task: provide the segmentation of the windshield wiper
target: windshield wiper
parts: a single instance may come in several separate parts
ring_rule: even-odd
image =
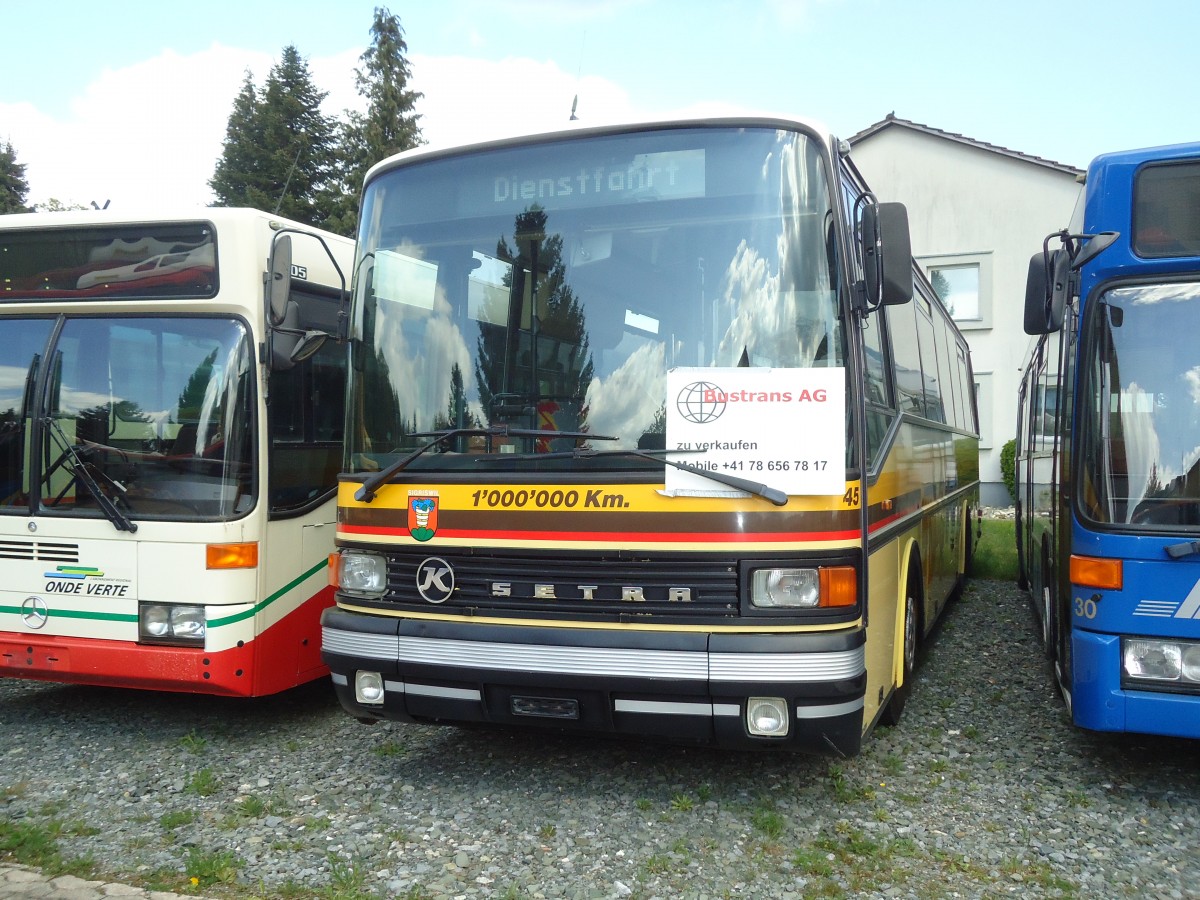
[[[1200,541],[1188,541],[1164,546],[1165,552],[1172,558],[1181,558],[1200,553]]]
[[[60,458],[46,471],[45,478],[48,486],[48,479],[56,468],[63,466],[69,470],[73,478],[83,483],[95,500],[100,509],[118,530],[135,533],[138,526],[119,509],[101,486],[100,478],[114,489],[123,493],[126,489],[118,482],[100,473],[99,479],[91,470],[91,465],[80,456],[76,447],[67,437],[61,426],[52,416],[47,416],[42,419],[55,441],[63,449]],[[66,488],[60,493],[59,500],[65,494]]]
[[[699,453],[705,451],[697,450],[665,450],[647,451],[632,449],[601,451],[586,449],[575,450],[541,455],[538,459],[565,458],[589,458],[603,456],[630,456],[662,463],[683,471],[693,473],[767,500],[777,506],[785,506],[788,501],[788,496],[785,492],[761,483],[671,460],[659,455],[667,453]]]
[[[365,479],[362,485],[355,494],[355,499],[368,504],[375,498],[377,489],[390,478],[405,468],[413,461],[431,449],[448,440],[460,437],[481,436],[488,438],[488,453],[492,452],[493,440],[497,438],[526,437],[550,439],[561,438],[581,440],[617,440],[616,437],[583,432],[560,431],[549,429],[517,429],[505,425],[486,428],[457,428],[440,431],[413,433],[413,437],[433,436],[432,440],[378,472]],[[543,458],[557,454],[544,454],[536,458]]]

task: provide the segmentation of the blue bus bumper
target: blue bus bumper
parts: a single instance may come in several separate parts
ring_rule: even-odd
[[[1072,647],[1074,674],[1072,705],[1074,723],[1080,727],[1097,731],[1131,732],[1187,738],[1200,738],[1200,695],[1122,689],[1121,684],[1121,646],[1119,636],[1092,633],[1076,629],[1072,633]]]

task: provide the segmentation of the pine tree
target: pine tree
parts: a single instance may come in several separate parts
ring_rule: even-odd
[[[416,103],[423,95],[410,89],[411,69],[406,58],[407,46],[399,19],[383,7],[376,7],[371,31],[372,43],[360,58],[364,68],[355,70],[357,92],[367,100],[366,115],[349,111],[342,133],[342,151],[344,160],[340,198],[330,227],[347,235],[353,234],[359,196],[367,170],[379,160],[398,152],[419,146],[425,142],[418,122],[420,115],[414,112]]]
[[[209,184],[216,196],[216,206],[242,206],[273,209],[275,200],[268,201],[268,192],[273,184],[266,173],[265,150],[263,142],[261,101],[248,70],[228,120],[224,148]]]
[[[0,146],[0,214],[29,212],[25,204],[29,189],[25,173],[26,166],[17,162],[15,150],[10,141]]]
[[[222,155],[210,183],[219,205],[244,205],[265,209],[319,227],[326,227],[336,199],[335,120],[322,114],[319,107],[326,94],[317,90],[306,63],[293,45],[285,46],[280,62],[270,70],[264,89],[257,91],[248,73],[230,116]]]

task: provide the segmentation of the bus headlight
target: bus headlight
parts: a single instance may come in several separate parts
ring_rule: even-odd
[[[341,591],[355,596],[372,599],[377,599],[383,596],[387,587],[387,570],[386,559],[379,554],[353,550],[343,550],[338,563],[338,585]]]
[[[759,609],[823,609],[852,607],[857,602],[856,575],[852,566],[823,566],[818,568],[767,567],[756,569],[751,573],[750,588],[750,604]]]
[[[1192,644],[1194,645],[1185,646],[1182,658],[1182,675],[1184,680],[1193,682],[1200,683],[1200,645]]]
[[[141,603],[139,607],[139,639],[143,642],[203,646],[206,634],[206,619],[204,607],[200,605]]]
[[[751,591],[751,604],[758,608],[817,608],[820,598],[818,569],[769,568],[753,571]]]
[[[1156,639],[1134,638],[1123,640],[1122,661],[1123,674],[1127,679],[1157,682],[1169,682],[1200,687],[1200,643]]]
[[[143,605],[140,610],[139,619],[141,633],[145,636],[155,638],[161,638],[169,636],[170,631],[169,618],[169,611],[167,607],[158,605]]]

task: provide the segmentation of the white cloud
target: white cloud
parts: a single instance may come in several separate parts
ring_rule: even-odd
[[[11,138],[30,185],[30,202],[37,203],[53,198],[70,203],[111,202],[127,209],[171,204],[206,204],[212,197],[206,184],[221,148],[229,112],[247,69],[265,74],[272,63],[270,56],[215,44],[207,50],[185,57],[171,50],[134,65],[104,71],[72,100],[68,117],[59,120],[28,109],[0,106],[0,117],[11,124]]]
[[[431,145],[450,145],[568,127],[574,97],[579,96],[578,115],[581,124],[597,124],[630,115],[632,105],[625,90],[605,79],[590,77],[578,79],[554,63],[523,58],[490,61],[461,57],[430,57],[415,55],[410,57],[413,88],[425,94],[417,107],[424,136]]]
[[[206,50],[186,56],[169,50],[139,63],[105,71],[72,99],[67,116],[53,117],[28,104],[0,104],[1,141],[11,140],[28,178],[31,204],[51,199],[84,205],[110,201],[116,209],[134,210],[208,204],[213,199],[207,184],[219,157],[231,108],[247,71],[260,89],[277,59],[269,54],[214,44]],[[566,127],[576,95],[580,125],[598,124],[636,115],[628,94],[613,82],[595,77],[578,78],[551,62],[520,58],[489,61],[459,57],[410,56],[413,88],[425,94],[417,106],[424,135],[429,144],[448,145]],[[326,114],[340,116],[348,109],[362,109],[363,101],[355,89],[354,69],[360,65],[361,49],[307,60],[315,84],[328,94],[323,107]]]

